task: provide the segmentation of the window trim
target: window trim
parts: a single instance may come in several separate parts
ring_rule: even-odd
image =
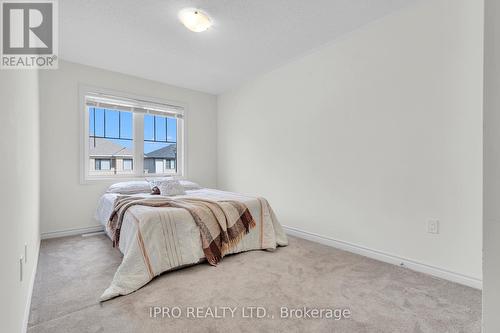
[[[80,113],[79,123],[80,122],[80,184],[86,184],[98,181],[105,182],[121,181],[170,176],[187,177],[186,171],[187,169],[187,132],[186,127],[188,116],[188,105],[183,102],[176,101],[147,96],[142,96],[110,89],[79,84],[79,96],[78,100]],[[175,107],[183,108],[183,117],[177,127],[177,149],[179,158],[177,162],[177,173],[151,174],[143,174],[144,164],[143,158],[137,158],[144,155],[144,117],[137,113],[133,113],[133,146],[134,154],[133,161],[134,175],[128,175],[96,176],[88,174],[90,169],[88,156],[89,150],[89,139],[88,135],[89,127],[89,121],[87,113],[86,96],[94,94],[101,94],[113,96],[117,98],[132,99],[154,103],[171,105]]]

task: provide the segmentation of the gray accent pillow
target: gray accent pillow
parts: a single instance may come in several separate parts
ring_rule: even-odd
[[[160,182],[157,186],[160,192],[160,195],[165,196],[171,196],[182,195],[186,194],[184,188],[178,180],[170,179],[172,180],[167,180]]]

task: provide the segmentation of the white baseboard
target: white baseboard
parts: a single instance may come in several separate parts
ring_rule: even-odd
[[[40,247],[40,239],[36,247],[36,253],[35,253],[33,258],[34,260],[32,273],[28,288],[28,293],[26,305],[24,313],[23,323],[22,326],[22,333],[26,333],[27,331],[30,313],[31,303],[36,275],[38,262]]]
[[[41,239],[46,239],[77,235],[89,233],[93,233],[102,231],[104,230],[103,226],[100,225],[98,226],[79,228],[67,229],[58,231],[46,232],[42,233],[41,235]]]
[[[343,250],[395,265],[401,266],[409,269],[444,279],[464,285],[477,289],[482,289],[482,280],[455,272],[416,261],[380,251],[371,249],[355,244],[339,240],[309,232],[296,228],[288,226],[283,226],[287,234]]]

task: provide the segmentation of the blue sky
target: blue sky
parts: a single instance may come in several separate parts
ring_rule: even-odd
[[[132,112],[127,112],[98,108],[89,108],[89,133],[91,136],[95,132],[95,136],[104,136],[104,126],[105,128],[106,137],[113,137],[127,139],[132,139],[133,135],[132,131],[133,127]],[[144,115],[144,140],[154,140],[154,135],[156,131],[156,141],[163,141],[167,140],[171,142],[176,142],[176,119],[156,116],[156,127],[153,115]],[[156,142],[145,142],[144,150],[146,154],[152,151],[169,145],[168,143]],[[132,147],[132,140],[122,140],[112,139],[111,141],[128,148]],[[106,121],[104,125],[104,113],[106,113]],[[95,128],[94,125],[94,112],[95,114]]]

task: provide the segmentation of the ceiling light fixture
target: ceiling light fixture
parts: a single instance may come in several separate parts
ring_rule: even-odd
[[[213,24],[209,16],[198,9],[192,8],[185,8],[180,11],[178,15],[179,19],[184,25],[185,27],[194,32],[201,32],[206,30]]]

